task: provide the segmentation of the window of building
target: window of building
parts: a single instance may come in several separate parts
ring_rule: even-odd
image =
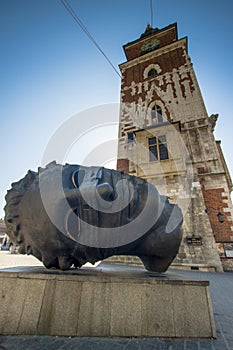
[[[149,143],[149,156],[150,162],[155,161],[159,160],[158,159],[158,153],[157,142],[157,138],[155,137],[151,138],[150,137],[148,141]]]
[[[154,63],[149,65],[144,69],[143,74],[143,78],[146,79],[147,79],[156,75],[156,76],[160,74],[162,71],[161,67],[156,63]]]
[[[161,107],[157,105],[153,106],[153,107],[151,111],[151,117],[153,125],[155,123],[162,123],[163,121],[163,116]]]
[[[165,160],[169,159],[169,157],[167,147],[167,142],[166,137],[165,135],[161,135],[163,136],[149,138],[148,140],[149,146],[149,158],[150,162],[161,160]]]
[[[158,73],[156,69],[153,68],[149,70],[148,74],[148,78],[152,77],[157,75]]]
[[[161,136],[158,138],[159,146],[159,150],[160,160],[165,160],[169,158],[168,155],[167,145],[166,136]]]
[[[130,142],[134,141],[134,133],[133,132],[129,132],[127,135],[127,141]]]

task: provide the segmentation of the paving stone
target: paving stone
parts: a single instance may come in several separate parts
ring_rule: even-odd
[[[64,345],[67,341],[68,340],[56,337],[49,337],[45,336],[41,337],[37,336],[5,336],[7,337],[2,337],[2,343],[0,343],[3,346],[8,350],[28,350],[32,349],[34,350],[38,350],[36,349],[43,350],[49,348],[49,350],[57,350]],[[0,350],[2,350],[1,347]]]
[[[233,350],[233,341],[227,341],[227,344],[230,350]]]
[[[2,341],[1,346],[6,348],[8,350],[15,350],[13,349],[21,350],[25,350],[25,348],[30,341],[29,337],[17,336],[8,336],[6,337],[2,337]]]
[[[2,344],[0,344],[0,350],[7,350],[7,348]]]
[[[171,342],[168,348],[166,349],[169,350],[183,350],[184,348],[184,340],[174,339],[176,340],[171,340]]]
[[[59,350],[63,349],[63,346],[67,343],[67,339],[66,338],[50,337],[54,340],[50,342],[46,346],[39,350]]]
[[[196,340],[185,340],[184,343],[184,349],[187,350],[200,350],[198,349],[199,345],[199,342]]]
[[[199,340],[199,343],[198,341],[200,349],[204,348],[208,346],[209,346],[209,345],[212,340],[206,339],[201,339],[203,340]]]
[[[85,349],[89,350],[94,349],[94,346],[89,340],[83,341],[83,339],[81,338],[75,338],[71,339],[67,338],[62,346],[61,346],[57,349],[64,350],[74,350]],[[47,349],[50,350],[50,348]],[[91,345],[89,344],[91,343]]]

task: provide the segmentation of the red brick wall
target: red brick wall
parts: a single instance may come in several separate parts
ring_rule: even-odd
[[[175,49],[177,50],[173,50],[158,56],[159,57],[153,58],[150,60],[143,61],[139,64],[133,66],[125,70],[124,74],[124,78],[123,82],[122,87],[130,85],[133,80],[136,83],[143,82],[144,80],[143,73],[146,67],[150,65],[155,63],[159,65],[161,69],[163,74],[167,72],[171,72],[174,68],[178,68],[186,63],[186,59],[184,55],[184,49],[180,48]],[[132,100],[135,98],[131,96]],[[163,84],[166,84],[165,80]]]
[[[176,25],[173,25],[168,29],[165,28],[158,32],[157,33],[157,34],[142,38],[143,42],[149,41],[152,39],[157,39],[161,42],[159,46],[160,48],[169,44],[175,41],[176,41],[177,36],[177,32]],[[138,41],[140,42],[136,45],[132,42],[133,43],[129,43],[129,46],[125,45],[125,51],[127,59],[130,60],[135,58],[141,55],[141,49],[142,41]]]
[[[130,172],[129,171],[129,160],[127,159],[118,159],[117,162],[117,169],[118,171],[122,171],[126,173]]]
[[[154,77],[150,78],[144,79],[143,75],[145,68],[151,64],[155,63],[155,59],[152,59],[147,61],[143,61],[140,63],[129,68],[124,71],[124,78],[122,81],[122,85],[121,89],[124,93],[122,95],[122,102],[126,103],[130,103],[135,102],[139,104],[141,103],[138,101],[145,101],[147,92],[143,88],[141,93],[132,94],[132,90],[128,88],[133,80],[137,84],[141,82],[148,83],[148,89],[150,89],[152,84],[160,84],[158,88],[162,89],[166,94],[167,84],[165,77],[163,77],[163,81],[157,81]],[[167,72],[172,72],[172,70],[186,64],[184,52],[184,48],[180,48],[170,52],[168,52],[156,58],[156,64],[160,66],[163,75]],[[160,96],[156,93],[156,89],[154,88],[152,100],[159,100],[163,103]],[[168,120],[172,120],[171,119],[170,111],[165,104],[165,113]],[[192,91],[193,83],[192,78],[193,77],[189,76],[190,84],[191,91]],[[185,96],[184,87],[181,83],[181,88],[184,98]],[[171,83],[174,93],[176,91],[173,80]],[[137,86],[136,90],[139,88]]]
[[[231,230],[231,226],[233,226],[233,222],[227,218],[231,215],[230,210],[226,213],[223,209],[228,207],[227,203],[222,202],[224,199],[228,199],[227,196],[223,196],[224,190],[223,188],[212,189],[206,190],[202,185],[202,190],[204,198],[208,216],[209,216],[211,226],[214,234],[216,242],[232,242],[231,237],[233,233]],[[224,215],[224,223],[219,222],[217,214],[220,212]]]

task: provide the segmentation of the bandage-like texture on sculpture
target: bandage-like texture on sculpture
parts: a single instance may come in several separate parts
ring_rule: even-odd
[[[100,167],[86,167],[78,165],[61,165],[54,162],[43,168],[39,168],[37,172],[29,171],[25,177],[12,185],[6,196],[5,219],[8,235],[12,241],[19,245],[19,252],[23,254],[32,254],[41,261],[48,268],[54,268],[66,270],[72,267],[80,267],[87,262],[94,263],[114,255],[128,255],[139,256],[147,270],[158,272],[164,272],[172,262],[178,252],[182,233],[182,213],[177,205],[169,203],[168,197],[161,196],[153,185],[149,184],[146,180],[120,172]]]

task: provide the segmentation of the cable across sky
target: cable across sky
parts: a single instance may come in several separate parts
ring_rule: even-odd
[[[153,27],[153,0],[150,0],[150,8],[151,22],[151,27]]]
[[[111,61],[91,34],[88,30],[84,24],[80,19],[76,13],[72,8],[69,3],[65,0],[60,0],[61,2],[73,18],[83,31],[93,43],[105,58],[107,61],[111,66],[119,77],[121,78],[121,76]]]

